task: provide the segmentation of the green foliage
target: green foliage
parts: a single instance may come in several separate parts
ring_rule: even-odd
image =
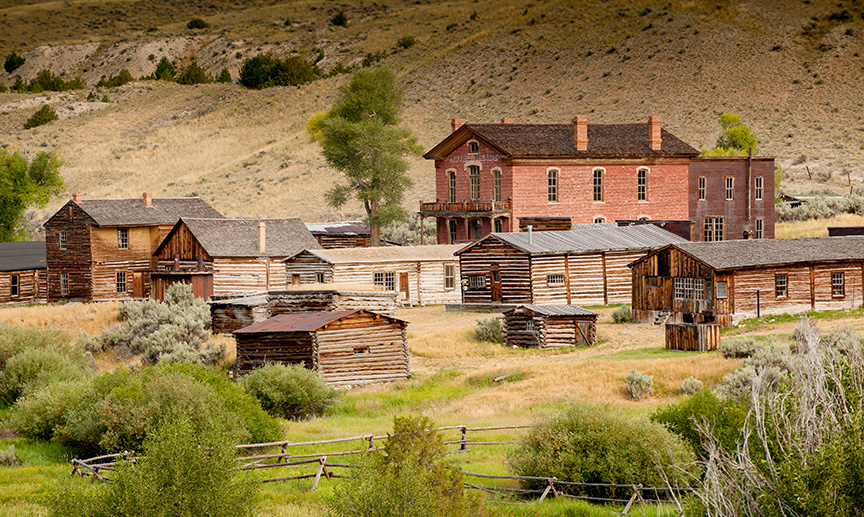
[[[387,57],[387,52],[383,50],[379,51],[367,53],[362,62],[360,66],[364,68],[369,67]]]
[[[220,73],[216,80],[217,83],[231,84],[234,82],[227,68],[223,68]]]
[[[579,404],[535,424],[519,446],[509,455],[509,465],[516,474],[523,476],[556,477],[560,480],[584,483],[641,484],[654,487],[666,485],[658,469],[658,465],[665,470],[670,480],[675,479],[674,464],[690,461],[694,458],[682,442],[660,425],[641,418],[630,417],[614,407]],[[603,487],[560,486],[555,488],[569,494],[608,497],[629,496],[633,491],[625,488]],[[523,481],[523,487],[529,489],[543,489],[546,485],[545,481]]]
[[[285,19],[283,24],[285,27],[289,27],[292,26],[292,22],[290,18],[291,17],[289,17]]]
[[[397,42],[397,46],[403,49],[407,49],[415,45],[416,45],[417,41],[415,37],[410,35],[408,36],[404,36],[399,38]]]
[[[144,443],[144,455],[134,464],[124,464],[110,476],[112,482],[98,488],[78,483],[67,482],[52,499],[50,505],[54,515],[77,515],[86,517],[131,516],[153,517],[162,516],[239,516],[252,514],[257,486],[242,479],[240,473],[236,470],[235,451],[231,443],[237,436],[216,422],[202,429],[187,416],[180,416],[159,427]]]
[[[0,93],[6,93],[8,90],[7,86],[5,84],[1,83],[0,84]]]
[[[212,78],[205,69],[198,65],[196,60],[193,59],[189,65],[183,68],[177,78],[177,83],[183,85],[202,84],[214,82]]]
[[[97,84],[96,87],[105,87],[109,88],[118,87],[133,81],[136,80],[127,69],[122,69],[118,74],[107,79],[103,76]]]
[[[106,103],[110,102],[110,100],[107,94],[103,94],[102,99],[101,97],[101,102]]]
[[[437,239],[437,226],[436,221],[430,218],[422,219],[418,217],[414,217],[402,221],[393,223],[382,229],[381,234],[381,240],[390,243],[396,243],[400,245],[418,245],[421,243],[420,232],[420,225],[423,224],[423,242],[427,244],[435,243]]]
[[[331,25],[338,27],[347,27],[347,17],[344,10],[340,10],[337,14],[330,18]]]
[[[630,398],[638,401],[650,396],[653,392],[653,376],[644,373],[634,369],[631,369],[630,373],[626,377],[627,387],[627,391]]]
[[[754,354],[742,362],[742,367],[724,376],[721,385],[717,387],[718,394],[733,399],[746,399],[750,397],[753,380],[760,371],[763,382],[772,386],[776,386],[785,379],[790,368],[790,362],[792,351],[788,342],[777,340],[768,340],[756,347]]]
[[[703,150],[702,156],[727,156],[744,155],[748,154],[748,150],[752,149],[754,155],[758,153],[758,140],[756,135],[752,133],[751,129],[742,123],[739,116],[728,113],[722,113],[718,119],[722,132],[717,141],[714,148],[710,150]]]
[[[30,237],[23,220],[24,212],[31,207],[44,208],[52,197],[58,195],[66,187],[59,173],[60,162],[55,155],[44,152],[40,152],[30,161],[18,152],[11,154],[0,148],[0,243],[16,240],[25,240]]]
[[[176,68],[172,62],[167,57],[163,57],[158,63],[152,77],[157,80],[174,81],[177,73]]]
[[[680,394],[687,395],[692,395],[702,390],[703,386],[703,382],[700,380],[692,376],[691,376],[684,379],[680,385],[678,390]]]
[[[4,69],[8,75],[13,72],[25,63],[26,59],[22,56],[18,55],[14,50],[11,53],[7,55],[4,64]]]
[[[187,23],[187,29],[203,29],[211,27],[207,22],[202,19],[198,18],[194,18]]]
[[[16,402],[15,409],[9,416],[8,425],[20,435],[35,440],[47,441],[53,438],[55,429],[65,423],[67,412],[81,403],[82,397],[88,394],[92,384],[92,377],[83,377],[75,380],[53,382],[27,394]]]
[[[281,86],[301,85],[315,80],[320,74],[319,70],[301,57],[293,56],[283,60],[275,58],[268,54],[261,54],[244,60],[240,72],[240,84],[248,88],[259,89]]]
[[[480,341],[498,343],[503,343],[504,338],[503,331],[503,324],[501,319],[496,317],[477,319],[474,330],[475,338]]]
[[[814,219],[820,219],[829,218],[839,214],[847,213],[851,214],[864,215],[864,196],[854,194],[847,196],[830,197],[824,196],[818,196],[794,208],[784,204],[777,205],[775,210],[777,222],[804,221]]]
[[[65,82],[61,77],[54,75],[50,70],[44,69],[38,73],[36,77],[26,84],[20,78],[20,76],[16,77],[16,82],[12,89],[20,93],[40,93],[44,91],[63,91],[85,89],[87,86],[78,76]]]
[[[37,111],[25,122],[24,127],[25,130],[44,125],[54,120],[58,120],[58,116],[55,110],[49,105],[45,104]]]
[[[59,348],[50,349],[28,348],[9,358],[0,374],[0,399],[7,404],[11,405],[21,396],[53,382],[64,380],[74,380],[88,375],[91,371],[89,358],[83,354],[63,350]]]
[[[394,417],[394,432],[388,437],[384,450],[366,453],[361,459],[355,477],[337,486],[331,504],[338,515],[362,517],[402,517],[474,516],[483,514],[482,503],[477,499],[466,496],[460,471],[449,466],[445,461],[445,448],[440,435],[432,430],[433,424],[428,418],[422,416]]]
[[[357,71],[349,85],[341,89],[340,97],[325,117],[313,119],[307,127],[312,136],[320,142],[323,155],[330,165],[344,174],[345,182],[335,184],[326,194],[326,203],[336,208],[343,206],[351,196],[362,202],[367,213],[373,247],[379,244],[381,227],[406,218],[407,214],[401,204],[405,191],[413,184],[407,174],[408,169],[407,156],[419,154],[420,149],[410,131],[396,127],[401,109],[402,95],[392,71],[381,69]]]
[[[612,316],[614,323],[629,323],[633,322],[632,317],[631,309],[629,305],[623,305],[612,312]]]
[[[241,379],[241,383],[246,392],[258,399],[263,409],[274,416],[290,419],[298,419],[323,415],[338,401],[338,392],[326,383],[326,381],[315,372],[300,365],[287,366],[273,363],[255,370]]]
[[[0,324],[0,371],[4,370],[10,358],[28,349],[51,350],[58,350],[68,348],[72,338],[65,332],[55,329],[41,329]]]
[[[720,352],[724,358],[745,358],[750,357],[756,352],[757,346],[756,340],[752,337],[741,337],[739,338],[729,338],[721,340]]]
[[[97,353],[113,349],[119,356],[140,355],[144,364],[153,364],[160,362],[197,362],[205,364],[215,364],[225,358],[225,346],[211,342],[211,316],[208,304],[193,295],[191,285],[177,283],[167,288],[163,303],[152,299],[121,302],[118,308],[122,324],[105,330],[101,335],[88,341],[85,346],[88,351]]]
[[[697,393],[681,402],[660,408],[651,415],[651,420],[664,426],[683,440],[700,459],[706,459],[708,454],[703,444],[704,437],[697,426],[706,425],[718,440],[721,447],[730,454],[735,452],[738,445],[738,438],[747,413],[747,405],[735,400],[718,398],[716,394],[706,390]]]

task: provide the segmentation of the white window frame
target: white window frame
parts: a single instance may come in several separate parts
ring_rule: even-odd
[[[469,288],[474,289],[484,289],[486,286],[486,279],[485,275],[469,275],[468,280]]]
[[[725,196],[726,201],[734,201],[734,177],[728,175],[725,179]]]
[[[715,284],[717,285],[716,290],[716,299],[728,299],[728,285],[726,281],[719,281]]]
[[[68,296],[69,292],[68,283],[68,273],[64,272],[60,272],[60,284],[61,296]]]
[[[124,270],[124,272],[115,272],[115,287],[117,293],[123,293],[123,294],[127,293],[128,286],[127,281],[127,274]]]
[[[129,249],[129,228],[117,228],[118,245],[118,249]]]
[[[384,277],[385,289],[389,291],[396,291],[396,281],[395,272],[385,272]]]
[[[764,186],[763,184],[764,178],[760,176],[756,176],[754,180],[755,185],[754,188],[754,192],[755,200],[759,201],[763,200],[763,194]]]
[[[637,201],[642,202],[647,202],[647,181],[649,169],[644,167],[637,169]]]
[[[831,278],[832,297],[837,298],[845,297],[845,276],[843,272],[833,272]]]
[[[10,297],[16,298],[20,296],[20,275],[10,275]]]
[[[604,202],[605,197],[604,194],[604,183],[605,169],[601,168],[594,168],[592,171],[592,196],[593,202]]]
[[[547,169],[547,203],[559,203],[559,170],[556,168]]]
[[[455,265],[451,264],[444,264],[444,290],[451,290],[455,289]]]
[[[707,181],[707,177],[703,176],[698,177],[698,182],[697,193],[699,201],[706,201]]]
[[[708,242],[721,241],[725,240],[725,221],[723,216],[709,216],[704,218],[703,225],[703,241]]]
[[[526,325],[526,331],[529,332],[535,332],[535,322],[533,318],[531,318],[527,320]]]
[[[700,301],[704,300],[704,284],[705,282],[703,278],[679,277],[674,277],[674,300]]]
[[[554,287],[559,287],[565,285],[565,274],[547,274],[547,286]]]
[[[775,298],[788,298],[788,275],[784,273],[779,274],[775,274]]]
[[[59,249],[63,251],[67,250],[68,248],[68,235],[66,230],[60,230],[59,233]]]

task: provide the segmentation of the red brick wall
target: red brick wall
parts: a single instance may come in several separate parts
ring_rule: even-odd
[[[474,139],[470,139],[455,150],[445,160],[436,160],[436,201],[441,202],[449,202],[449,189],[447,172],[452,170],[456,171],[456,202],[470,201],[470,187],[468,167],[472,165],[480,166],[480,202],[489,202],[494,198],[492,170],[499,167],[502,171],[502,186],[501,200],[506,201],[512,194],[512,185],[509,165],[498,155],[498,151]],[[478,142],[479,152],[475,154],[468,154],[468,146],[469,142]]]

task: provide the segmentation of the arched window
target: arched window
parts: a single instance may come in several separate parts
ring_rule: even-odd
[[[470,200],[476,202],[480,201],[480,167],[473,165],[468,167],[469,171],[470,189]]]
[[[471,154],[475,154],[479,152],[479,146],[478,142],[469,142],[468,145],[468,153]]]
[[[597,202],[601,202],[604,200],[603,191],[603,169],[595,169],[593,172],[593,201]]]
[[[456,171],[448,171],[448,200],[451,204],[456,202]]]
[[[597,224],[601,224],[606,222],[606,220],[605,216],[596,216],[593,218],[593,222]]]
[[[637,201],[647,201],[647,179],[648,169],[642,168],[637,170]]]
[[[547,182],[548,198],[548,202],[558,202],[558,171],[554,169],[547,171]]]
[[[493,178],[494,200],[496,202],[501,202],[502,198],[501,193],[501,177],[502,175],[501,170],[497,169],[493,171]]]

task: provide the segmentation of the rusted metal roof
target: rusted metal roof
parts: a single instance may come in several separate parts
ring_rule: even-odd
[[[233,332],[236,334],[271,333],[309,332],[318,330],[332,323],[354,314],[364,312],[392,321],[406,323],[402,320],[382,314],[373,313],[360,309],[349,310],[282,314],[274,316],[265,321],[256,323]]]

